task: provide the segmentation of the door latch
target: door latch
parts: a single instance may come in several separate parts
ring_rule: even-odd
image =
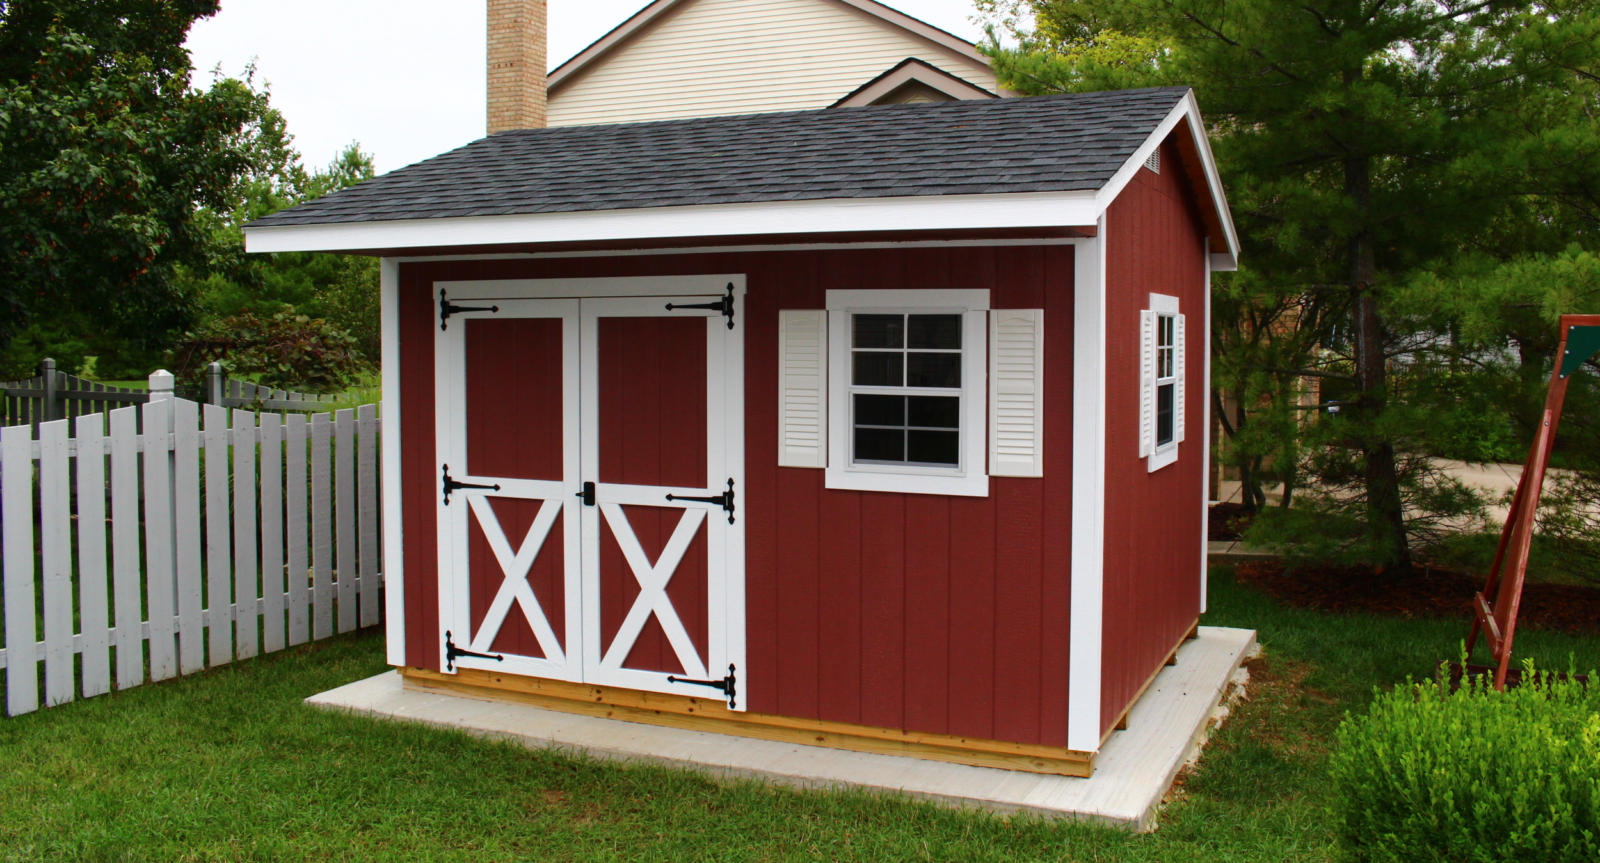
[[[458,657],[470,657],[492,659],[499,662],[505,658],[501,655],[474,652],[456,647],[453,643],[451,633],[447,630],[446,637],[446,649],[447,671],[454,671],[454,660]]]
[[[584,482],[581,490],[575,496],[581,499],[584,506],[594,506],[596,502],[596,484],[593,482]]]
[[[730,282],[727,287],[727,293],[725,297],[714,302],[698,304],[666,304],[665,308],[669,311],[677,309],[701,309],[719,311],[727,320],[727,328],[731,330],[734,326],[734,287]]]
[[[728,674],[722,680],[697,680],[678,677],[669,675],[667,679],[669,683],[682,683],[708,687],[721,691],[726,694],[729,708],[735,708],[737,695],[737,681],[735,665],[731,664],[728,667]]]
[[[665,496],[668,501],[686,501],[701,502],[719,505],[728,513],[728,524],[735,524],[734,514],[736,510],[734,485],[734,481],[731,477],[728,481],[728,490],[718,495],[708,497],[676,496],[670,493]]]
[[[501,486],[497,484],[491,485],[464,483],[454,480],[449,473],[449,467],[447,463],[443,467],[443,475],[444,503],[447,507],[450,502],[450,496],[453,491],[464,489],[485,489],[497,491],[501,490]]]
[[[440,310],[441,331],[447,330],[449,317],[455,314],[467,312],[485,312],[498,313],[499,309],[497,305],[486,307],[472,307],[455,305],[447,300],[446,292],[441,289],[439,302]]]

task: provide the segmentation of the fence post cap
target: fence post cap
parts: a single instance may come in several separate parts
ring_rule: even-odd
[[[175,387],[175,376],[169,371],[162,369],[151,373],[148,377],[149,390],[153,398],[163,397],[157,394],[168,394],[164,397],[171,397]]]

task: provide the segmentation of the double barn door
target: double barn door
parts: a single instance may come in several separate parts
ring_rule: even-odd
[[[743,477],[742,328],[735,325],[741,283],[727,277],[440,284],[436,349],[441,668],[468,668],[702,697],[723,697],[740,710],[744,644],[742,484]]]

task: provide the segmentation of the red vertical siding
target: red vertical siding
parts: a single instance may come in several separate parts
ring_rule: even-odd
[[[738,315],[746,352],[746,489],[739,497],[746,528],[748,704],[753,711],[939,733],[1065,746],[1070,578],[1073,249],[1069,246],[775,252],[404,264],[402,286],[424,298],[403,307],[402,341],[428,336],[428,351],[402,351],[403,435],[406,446],[408,639],[437,639],[414,618],[433,615],[437,576],[425,557],[433,554],[432,400],[412,410],[432,386],[431,332],[412,319],[432,314],[425,302],[434,279],[537,278],[746,273],[749,294]],[[996,307],[1046,308],[1046,478],[994,478],[986,499],[825,490],[822,471],[777,467],[777,310],[823,308],[828,288],[990,288]],[[425,546],[412,542],[421,521],[426,521]]]
[[[1102,734],[1115,722],[1199,615],[1200,576],[1204,561],[1200,531],[1204,472],[1207,460],[1202,429],[1205,401],[1210,392],[1203,370],[1208,338],[1205,328],[1205,230],[1188,184],[1180,170],[1180,156],[1170,139],[1163,147],[1164,174],[1143,169],[1109,208],[1106,219],[1107,272],[1106,528],[1103,593]],[[1177,296],[1187,321],[1185,436],[1176,462],[1152,474],[1138,453],[1140,316],[1151,292]]]

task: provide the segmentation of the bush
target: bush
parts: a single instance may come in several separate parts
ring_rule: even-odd
[[[1357,861],[1592,861],[1600,859],[1600,689],[1535,672],[1529,663],[1523,686],[1496,693],[1481,676],[1452,693],[1447,682],[1410,684],[1378,696],[1365,716],[1345,718],[1331,769],[1343,842]]]
[[[267,318],[249,312],[210,321],[182,338],[169,355],[170,368],[186,390],[200,392],[207,364],[219,361],[230,377],[246,378],[270,387],[313,393],[340,393],[359,383],[361,374],[371,371],[374,365],[360,352],[352,335],[324,320],[296,314],[292,308]]]

